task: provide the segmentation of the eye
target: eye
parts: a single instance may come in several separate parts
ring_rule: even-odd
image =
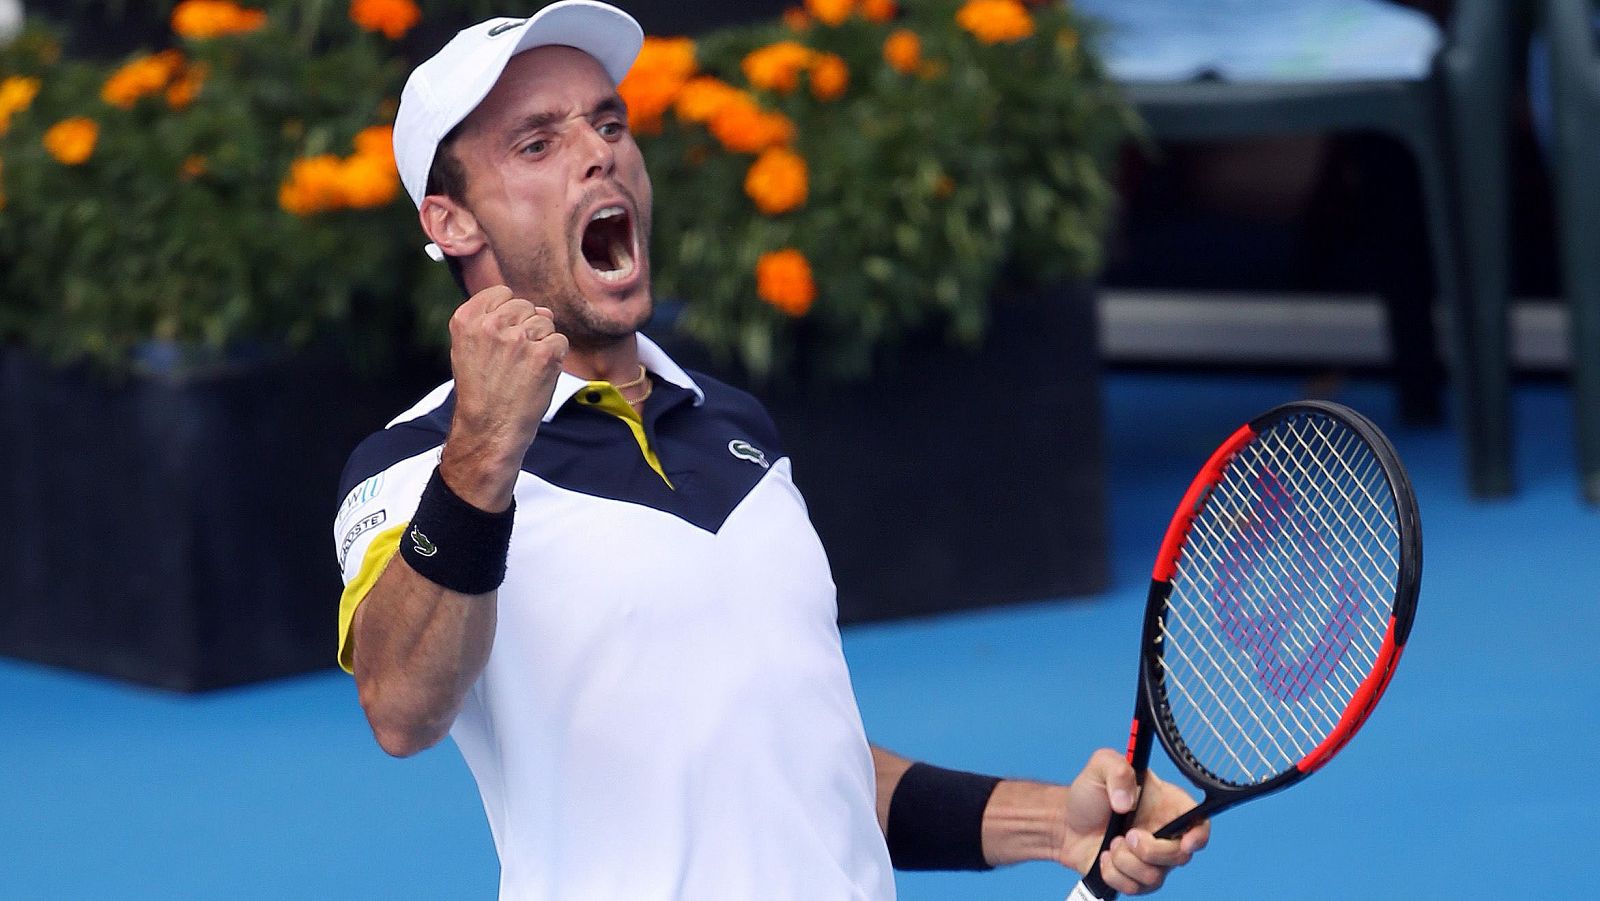
[[[549,149],[550,141],[546,139],[536,139],[523,146],[520,152],[526,155],[542,155]]]
[[[609,139],[620,136],[627,128],[621,121],[608,121],[598,126],[597,130],[601,136]]]

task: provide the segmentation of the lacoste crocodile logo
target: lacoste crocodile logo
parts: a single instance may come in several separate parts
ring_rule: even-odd
[[[728,449],[733,456],[739,459],[758,464],[764,469],[770,468],[770,464],[763,451],[746,441],[739,439],[734,439],[728,443]]]
[[[422,533],[414,524],[410,531],[409,536],[413,544],[413,550],[422,557],[431,557],[437,554],[438,550],[437,546]]]

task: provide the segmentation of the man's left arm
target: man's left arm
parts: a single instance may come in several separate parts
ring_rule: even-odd
[[[1160,887],[1170,869],[1184,864],[1209,841],[1209,823],[1200,823],[1176,840],[1159,840],[1150,832],[1196,804],[1186,792],[1147,773],[1141,803],[1133,769],[1122,756],[1109,749],[1098,750],[1070,786],[1018,780],[999,780],[920,765],[907,781],[913,762],[876,746],[872,752],[877,781],[877,814],[898,868],[953,869],[999,866],[1031,860],[1050,860],[1083,873],[1093,862],[1111,814],[1139,807],[1133,829],[1114,841],[1101,863],[1106,884],[1125,894],[1147,893]]]

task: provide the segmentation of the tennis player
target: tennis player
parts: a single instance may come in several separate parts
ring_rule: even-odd
[[[1134,774],[1118,753],[1099,750],[1070,786],[1006,780],[917,764],[868,744],[840,649],[833,580],[772,421],[753,397],[679,366],[637,330],[650,318],[651,185],[616,88],[642,44],[641,29],[627,13],[597,2],[564,0],[528,18],[497,18],[463,31],[409,77],[394,128],[396,159],[435,257],[448,263],[469,296],[450,320],[453,378],[352,453],[334,535],[346,583],[340,610],[340,663],[353,672],[375,738],[390,755],[410,756],[451,734],[476,778],[501,863],[502,899],[892,899],[892,868],[982,869],[1025,860],[1051,860],[1082,871],[1094,859],[1110,813],[1136,804]],[[1184,791],[1150,776],[1137,827],[1104,855],[1107,883],[1127,893],[1152,891],[1208,839],[1205,824],[1173,842],[1148,832],[1194,804]]]

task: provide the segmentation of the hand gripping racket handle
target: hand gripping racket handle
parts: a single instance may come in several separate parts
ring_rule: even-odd
[[[1069,896],[1067,901],[1113,901],[1118,897],[1118,893],[1107,885],[1102,878],[1100,862],[1101,856],[1110,846],[1115,838],[1125,833],[1134,818],[1135,809],[1126,813],[1112,813],[1100,848],[1091,866]]]
[[[1100,859],[1115,838],[1124,834],[1133,823],[1142,795],[1141,791],[1136,794],[1134,807],[1126,813],[1111,812],[1101,846],[1085,875],[1068,897],[1067,901],[1114,901],[1119,894],[1105,883],[1101,875]],[[1142,691],[1135,707],[1135,712],[1130,729],[1127,758],[1135,773],[1136,786],[1141,789],[1148,766],[1151,744],[1148,730],[1140,727],[1147,720]]]

